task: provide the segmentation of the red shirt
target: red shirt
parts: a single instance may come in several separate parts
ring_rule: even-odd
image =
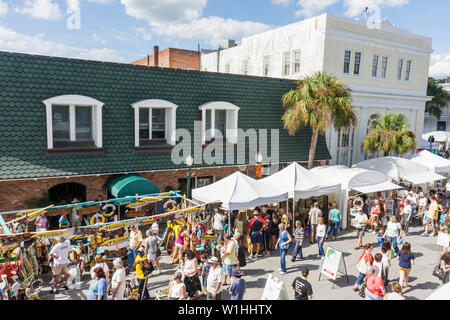
[[[251,230],[251,228],[253,224],[256,221],[254,220],[259,220],[263,225],[267,225],[268,223],[263,218],[259,216],[256,216],[252,218],[249,223],[248,229]]]
[[[365,253],[366,253],[365,249],[362,254],[358,260],[358,263],[362,258],[363,257],[364,257],[365,254],[365,256],[364,260],[366,261],[364,262],[369,262],[371,266],[372,264],[373,266],[374,259],[373,255],[371,253],[367,253],[367,254],[366,256]]]
[[[369,275],[366,275],[365,279],[367,282],[367,290],[371,293],[378,296],[383,296],[383,292],[382,292],[381,288],[384,287],[384,283],[382,278],[378,276],[374,276],[367,274]]]

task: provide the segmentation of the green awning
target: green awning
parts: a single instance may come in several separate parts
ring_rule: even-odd
[[[130,196],[134,196],[135,194],[142,195],[160,193],[160,188],[152,182],[138,175],[130,174],[126,175],[123,175],[113,179],[107,183],[107,187],[110,192],[114,197],[119,198]]]

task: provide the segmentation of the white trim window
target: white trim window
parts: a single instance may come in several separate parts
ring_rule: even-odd
[[[355,52],[354,65],[354,75],[360,75],[361,56],[362,55],[361,52]]]
[[[242,66],[242,74],[244,75],[248,75],[249,71],[249,60],[248,58],[244,60],[243,59]]]
[[[407,60],[406,65],[405,76],[405,80],[408,81],[410,80],[410,76],[411,70],[412,60]]]
[[[373,55],[373,59],[372,72],[372,77],[375,77],[376,78],[378,74],[378,68],[379,60],[379,56],[377,55]]]
[[[205,144],[216,139],[216,130],[220,131],[224,140],[228,143],[235,144],[237,143],[238,117],[238,112],[240,108],[230,102],[219,101],[207,103],[199,107],[199,109],[202,113],[202,144]]]
[[[135,147],[139,147],[158,144],[163,144],[176,145],[176,110],[178,106],[166,100],[154,99],[149,99],[136,102],[131,105],[134,110],[135,140]]]
[[[102,148],[102,108],[104,104],[96,99],[80,95],[63,95],[43,100],[46,107],[47,137],[47,149],[58,149],[78,147],[81,148]]]
[[[231,68],[230,63],[226,63],[225,66],[225,73],[230,73]]]
[[[381,76],[381,78],[386,79],[387,70],[388,64],[388,56],[383,56],[382,59]]]
[[[263,57],[263,76],[269,76],[270,72],[270,55],[268,55]]]
[[[283,53],[283,76],[286,76],[290,74],[291,54],[291,52],[289,51],[287,51]]]
[[[337,140],[338,138],[336,157],[336,165],[344,165],[350,167],[353,163],[353,154],[354,144],[355,128],[352,126],[347,128],[342,128],[339,130],[337,130],[338,135]]]
[[[351,55],[352,55],[350,50],[345,50],[344,57],[344,74],[348,74],[350,73],[350,69]]]
[[[399,59],[398,62],[397,79],[397,80],[401,80],[402,79],[402,75],[403,67],[404,59]]]
[[[300,72],[300,67],[301,55],[301,51],[300,49],[293,51],[293,73],[295,73],[295,74]]]

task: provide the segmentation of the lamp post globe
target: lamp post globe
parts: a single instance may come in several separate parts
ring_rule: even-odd
[[[191,199],[191,168],[194,162],[194,159],[190,154],[187,158],[186,156],[185,162],[188,167],[187,182],[187,195],[188,199]]]

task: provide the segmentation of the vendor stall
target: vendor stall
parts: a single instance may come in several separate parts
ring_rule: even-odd
[[[336,182],[340,182],[342,188],[340,192],[339,199],[340,208],[343,215],[343,220],[341,225],[343,229],[347,229],[349,217],[350,217],[348,206],[349,193],[352,189],[363,194],[396,189],[400,188],[399,186],[388,181],[388,177],[383,173],[376,171],[357,168],[349,168],[345,166],[324,166],[311,169],[311,171],[320,176]]]
[[[419,163],[427,167],[436,173],[442,174],[446,174],[450,173],[450,160],[444,158],[430,152],[426,150],[424,150],[416,154],[409,156],[408,159]]]
[[[402,179],[410,182],[416,185],[420,184],[433,182],[439,180],[445,179],[445,177],[434,172],[424,165],[414,161],[407,159],[396,157],[383,157],[381,158],[376,158],[360,162],[352,166],[352,168],[359,168],[378,171],[384,173],[390,179],[398,182]]]

